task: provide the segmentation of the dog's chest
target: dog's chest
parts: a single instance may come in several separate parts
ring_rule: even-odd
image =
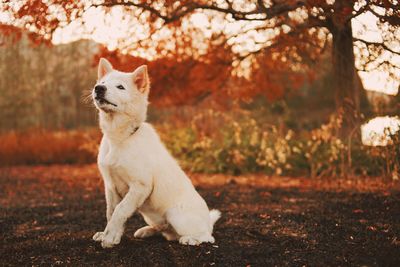
[[[128,172],[121,166],[117,166],[113,167],[109,167],[109,172],[112,183],[120,196],[125,196],[129,189],[129,179]]]
[[[104,176],[104,178],[110,181],[106,181],[113,186],[122,197],[128,192],[130,182],[134,179],[132,176],[133,170],[130,169],[134,166],[128,164],[123,150],[119,149],[113,149],[104,154],[101,160],[101,167],[107,175]]]

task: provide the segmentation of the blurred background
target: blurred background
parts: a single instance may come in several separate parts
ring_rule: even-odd
[[[400,68],[400,10],[398,0],[355,0],[219,1],[151,1],[95,0],[91,1],[57,0],[4,0],[0,5],[0,165],[82,164],[95,162],[101,134],[98,128],[97,112],[91,102],[90,92],[96,81],[97,63],[100,57],[108,58],[117,70],[132,71],[141,64],[148,64],[152,85],[148,120],[155,125],[168,148],[186,170],[191,172],[239,174],[252,173],[287,176],[328,177],[380,176],[397,181],[400,170],[399,98]]]

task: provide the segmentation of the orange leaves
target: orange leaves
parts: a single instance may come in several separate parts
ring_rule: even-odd
[[[49,14],[49,6],[46,4],[41,0],[30,0],[32,1],[27,1],[20,7],[16,13],[16,17],[19,18],[23,18],[29,23],[34,26],[38,29],[42,29],[48,26],[48,17],[45,16]]]
[[[38,36],[32,36],[30,37],[36,45],[43,41],[50,42],[53,36],[54,31],[60,26],[64,26],[81,15],[84,10],[84,1],[66,0],[54,0],[50,1],[38,0],[26,0],[21,2],[21,5],[5,4],[4,7],[0,7],[0,11],[7,11],[11,16],[11,20],[14,25],[18,25],[35,33]]]
[[[98,62],[101,57],[107,58],[116,69],[126,72],[131,72],[135,70],[139,65],[148,64],[148,61],[142,58],[136,57],[129,55],[123,54],[117,50],[111,51],[107,50],[107,48],[103,47],[101,47],[99,52],[95,55],[93,63],[93,67],[97,66]]]
[[[196,60],[192,58],[168,57],[161,58],[151,61],[114,51],[109,51],[103,47],[93,63],[97,64],[99,57],[106,57],[118,69],[124,71],[132,71],[141,64],[148,64],[151,82],[150,98],[152,103],[159,106],[187,105],[198,104],[209,96],[221,103],[227,103],[237,99],[247,101],[257,95],[264,95],[271,101],[282,98],[288,89],[296,89],[302,86],[307,79],[306,73],[311,71],[304,67],[302,71],[294,71],[292,62],[283,59],[284,55],[277,53],[264,54],[254,58],[253,68],[249,79],[238,77],[232,75],[232,66],[228,60],[232,57],[230,50],[217,47],[212,47],[207,55]],[[315,77],[310,74],[309,78]]]
[[[161,106],[184,105],[189,105],[201,101],[203,97],[208,95],[221,89],[230,75],[230,66],[219,64],[212,62],[208,63],[190,58],[178,60],[176,58],[168,57],[162,58],[152,61],[148,61],[142,58],[132,56],[123,54],[117,51],[109,51],[103,48],[94,60],[94,64],[97,64],[99,58],[102,57],[108,58],[115,68],[124,71],[132,71],[140,65],[147,64],[149,71],[151,83],[150,98],[152,103]]]
[[[94,162],[97,154],[97,145],[100,140],[100,133],[98,129],[90,131],[59,131],[37,130],[32,130],[24,132],[9,132],[0,135],[0,165],[40,164],[69,163],[90,163]]]
[[[0,34],[7,37],[11,37],[12,42],[14,43],[20,40],[22,36],[22,30],[19,28],[9,25],[4,24],[0,24]]]
[[[26,35],[31,42],[30,41],[30,45],[37,46],[41,44],[51,45],[50,40],[46,39],[44,39],[44,36],[33,32],[27,32],[20,28],[11,25],[3,24],[0,23],[0,35],[7,37],[7,39],[13,43],[20,41],[23,36],[24,32]],[[0,45],[2,44],[1,42]]]
[[[19,17],[28,16],[32,16],[35,14],[45,14],[48,10],[48,6],[41,0],[32,0],[30,1],[25,1],[25,3],[18,9],[17,14]]]
[[[270,53],[261,55],[253,59],[253,69],[248,80],[244,79],[240,81],[241,85],[240,90],[236,93],[240,98],[245,100],[261,94],[271,101],[281,99],[292,90],[297,90],[307,81],[307,77],[305,74],[310,71],[305,65],[302,71],[293,68],[293,62],[286,60],[285,59],[282,54],[277,54],[280,56],[276,58],[274,53]]]
[[[127,37],[126,41],[120,41],[119,45],[126,51],[135,51],[146,52],[159,59],[149,62],[145,59],[123,54],[117,51],[111,52],[102,49],[98,55],[108,58],[119,70],[131,71],[141,64],[148,64],[152,81],[151,100],[158,105],[188,105],[198,103],[210,95],[226,100],[227,96],[246,100],[261,94],[272,100],[281,98],[287,89],[300,87],[311,70],[303,67],[318,60],[326,45],[327,35],[321,35],[320,25],[307,24],[307,14],[278,15],[271,20],[265,19],[265,28],[261,27],[253,29],[255,38],[263,41],[254,40],[249,50],[258,53],[256,59],[247,67],[252,74],[250,80],[232,76],[232,62],[236,57],[232,50],[232,46],[247,46],[239,43],[232,43],[232,40],[247,36],[245,30],[237,32],[238,38],[229,38],[225,32],[229,32],[230,21],[224,20],[212,20],[218,18],[217,11],[212,13],[207,10],[196,9],[196,13],[201,13],[210,20],[202,26],[198,25],[188,17],[193,13],[194,6],[213,5],[224,10],[224,6],[214,1],[118,1],[32,0],[23,2],[21,7],[13,14],[22,24],[40,35],[29,35],[34,44],[51,39],[53,33],[60,25],[65,26],[71,21],[78,22],[92,3],[96,3],[107,12],[114,6],[122,6],[126,12],[122,16],[131,18],[136,22],[142,23],[145,27],[137,31],[140,36]],[[308,0],[304,11],[322,13],[327,4],[320,0]],[[299,1],[291,0],[280,3],[269,3],[268,7],[285,3],[290,6],[295,6]],[[213,23],[220,23],[226,30],[213,30]],[[244,12],[236,3],[229,12]],[[275,37],[263,38],[272,33],[267,30],[273,30]],[[346,15],[353,10],[343,9]],[[136,34],[127,29],[128,34]],[[249,25],[243,28],[253,28]],[[250,5],[250,1],[244,1]],[[163,23],[163,18],[167,23]]]

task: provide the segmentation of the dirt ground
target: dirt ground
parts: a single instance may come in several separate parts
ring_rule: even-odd
[[[400,266],[400,192],[398,184],[391,184],[376,180],[367,180],[366,184],[358,181],[312,181],[306,178],[271,178],[260,176],[237,177],[202,175],[194,175],[194,181],[200,193],[211,207],[222,211],[222,217],[215,226],[216,244],[203,244],[199,247],[183,246],[175,242],[168,242],[159,236],[143,240],[134,239],[133,232],[145,224],[138,214],[128,221],[125,234],[119,246],[105,250],[90,238],[95,232],[103,229],[105,225],[105,201],[101,181],[94,165],[86,166],[17,167],[0,170],[0,266],[84,265],[97,266],[289,266],[341,266],[345,265],[366,266]]]

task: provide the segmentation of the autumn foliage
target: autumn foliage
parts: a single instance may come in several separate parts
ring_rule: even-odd
[[[0,134],[0,165],[5,166],[12,165],[57,164],[82,164],[95,162],[97,150],[97,145],[92,145],[100,141],[100,132],[96,130],[86,131],[50,131],[44,130],[33,129],[23,132],[11,132]]]
[[[143,58],[131,56],[132,55],[123,54],[117,50],[110,51],[103,47],[94,59],[94,65],[96,65],[100,57],[104,57],[110,60],[115,68],[122,71],[130,72],[142,64],[148,65],[149,72],[151,80],[151,94],[150,98],[152,103],[159,106],[190,105],[197,104],[206,97],[224,90],[226,83],[230,78],[230,67],[219,62],[210,62],[191,58],[179,59],[171,57],[167,57],[149,61]]]
[[[116,69],[128,72],[143,64],[148,65],[151,79],[151,101],[154,105],[162,107],[199,105],[206,99],[210,99],[225,107],[234,101],[250,101],[255,97],[260,96],[265,97],[270,101],[281,99],[291,91],[299,89],[306,82],[313,82],[318,72],[305,67],[301,70],[293,70],[291,65],[281,64],[272,54],[259,56],[253,59],[255,65],[246,77],[236,72],[231,65],[212,54],[196,59],[188,57],[181,59],[173,57],[165,57],[149,61],[143,58],[137,57],[122,53],[118,50],[110,51],[103,47],[94,59],[94,67],[102,56],[108,59]]]
[[[118,1],[111,0],[90,1],[33,0],[21,1],[20,5],[7,4],[1,9],[10,14],[20,26],[40,34],[45,40],[50,40],[57,29],[75,22],[85,23],[84,16],[89,10],[100,10],[108,15],[115,6],[125,11],[123,17],[131,22],[130,26],[144,25],[141,30],[130,32],[129,36],[118,41],[118,45],[126,52],[153,50],[157,56],[163,57],[159,72],[155,73],[160,81],[154,80],[155,95],[162,97],[165,104],[186,102],[192,104],[197,102],[205,96],[216,91],[220,92],[227,97],[234,95],[244,98],[257,96],[260,92],[271,99],[281,95],[287,88],[275,80],[282,74],[276,71],[283,69],[283,73],[292,72],[288,75],[284,74],[284,79],[295,85],[306,79],[298,77],[298,72],[303,72],[306,77],[310,77],[307,67],[316,68],[326,52],[331,55],[332,86],[335,92],[335,101],[336,111],[345,110],[344,123],[340,134],[343,139],[358,125],[361,119],[360,100],[360,85],[357,81],[356,70],[383,69],[393,75],[398,67],[392,60],[385,60],[387,52],[398,56],[400,52],[393,45],[396,41],[396,30],[400,24],[398,2],[394,0],[350,1],[345,0],[325,1],[318,0],[258,1],[251,0],[235,1]],[[374,42],[353,36],[351,20],[367,13],[378,19],[379,24],[385,32],[382,36],[382,41]],[[253,75],[248,75],[250,85],[243,80],[234,83],[241,88],[232,90],[219,90],[229,76],[231,67],[240,68],[242,62],[247,62],[247,67]],[[190,19],[197,14],[204,14],[207,21],[203,29]],[[216,66],[216,59],[222,55],[225,68]],[[365,52],[358,55],[360,61],[356,62],[354,46]],[[172,89],[168,86],[178,80],[180,84]],[[158,86],[159,82],[167,87],[162,93]],[[174,60],[182,63],[182,68],[175,67]],[[231,32],[228,26],[237,29]],[[257,69],[257,60],[261,63]],[[200,59],[207,54],[207,59]],[[222,27],[214,27],[217,23]]]

